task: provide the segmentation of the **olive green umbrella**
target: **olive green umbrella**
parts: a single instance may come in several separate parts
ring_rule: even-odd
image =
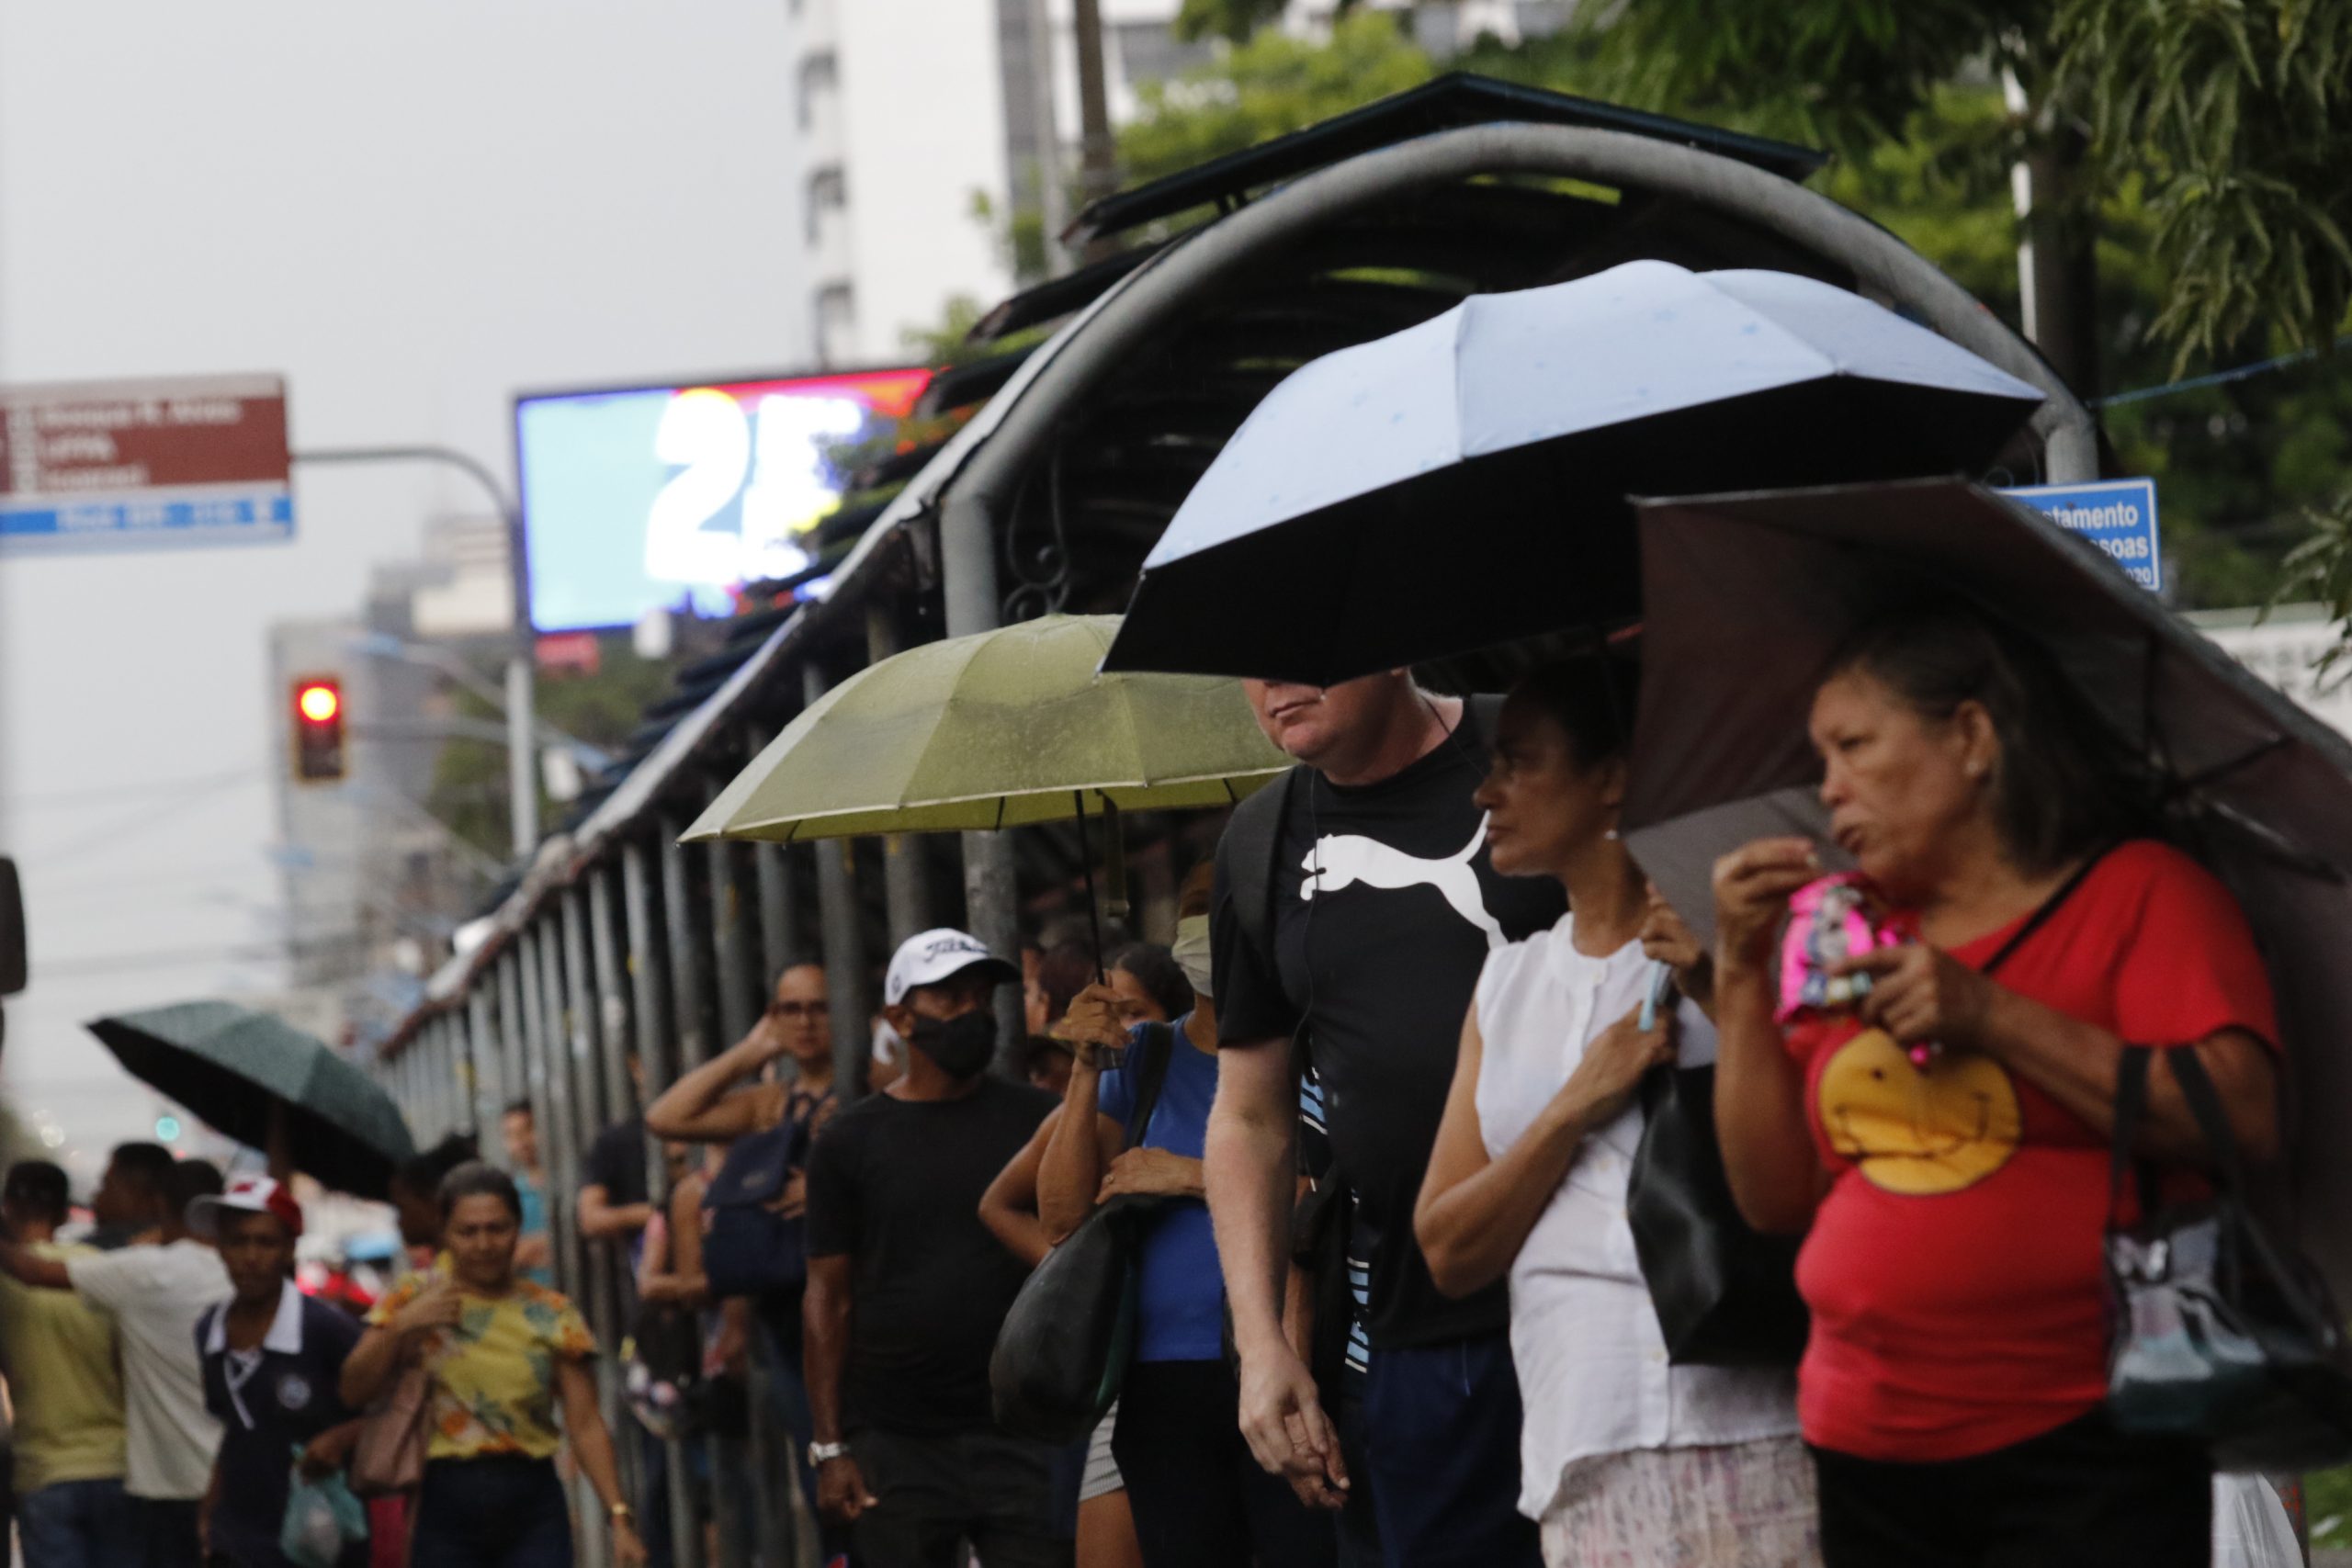
[[[736,839],[784,841],[888,833],[975,830],[1102,818],[1114,912],[1123,903],[1116,820],[1123,810],[1224,807],[1283,773],[1291,761],[1262,736],[1238,682],[1227,677],[1099,671],[1121,617],[1054,615],[914,648],[861,671],[812,703],[728,785],[684,833],[683,841]],[[1090,857],[1082,856],[1099,967],[1102,954]]]
[[[272,1163],[307,1173],[330,1189],[372,1198],[385,1197],[393,1167],[415,1152],[410,1131],[390,1096],[339,1052],[269,1014],[221,1001],[195,1001],[101,1018],[86,1024],[129,1072],[222,1134],[268,1153]]]
[[[683,836],[684,841],[737,839],[785,841],[886,833],[989,829],[1080,818],[1104,810],[1210,808],[1229,805],[1287,769],[1291,761],[1261,735],[1238,682],[1227,677],[1099,672],[1100,662],[1120,626],[1120,617],[1056,615],[914,648],[860,671],[811,704],[727,786]]]

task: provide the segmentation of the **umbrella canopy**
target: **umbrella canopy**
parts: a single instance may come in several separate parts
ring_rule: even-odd
[[[196,1001],[102,1018],[86,1025],[130,1073],[225,1134],[254,1147],[268,1147],[278,1118],[291,1166],[334,1190],[371,1198],[385,1197],[393,1168],[415,1152],[408,1127],[390,1096],[337,1051],[268,1014],[220,1001]]]
[[[1321,684],[1552,630],[1627,617],[1639,610],[1637,561],[1627,494],[1811,484],[1972,471],[1988,463],[2042,399],[2039,390],[1852,292],[1801,276],[1768,271],[1692,272],[1646,260],[1547,288],[1476,297],[1417,327],[1317,359],[1283,381],[1241,426],[1196,485],[1151,554],[1108,666],[1292,678]]]
[[[1806,737],[1812,695],[1840,640],[1871,610],[1924,585],[1959,594],[2045,645],[2131,750],[2146,758],[2170,789],[2190,849],[2230,886],[2253,926],[2277,991],[2290,1066],[2290,1122],[2352,1101],[2352,968],[2343,954],[2352,926],[2352,743],[2256,678],[2125,577],[2106,557],[2032,512],[1981,489],[1944,482],[1647,502],[1640,525],[1648,615],[1625,820],[1628,847],[1679,912],[1712,937],[1712,863],[1736,845],[1770,833],[1809,834],[1823,841],[1825,863],[1841,865],[1815,794],[1821,772]],[[2339,1292],[2352,1288],[2352,1155],[2333,1134],[2293,1141],[2294,1217],[2302,1241]]]
[[[883,833],[999,829],[1094,815],[1106,803],[1122,810],[1216,807],[1230,804],[1288,768],[1291,760],[1265,739],[1238,683],[1222,678],[1097,673],[1120,618],[1057,615],[910,649],[860,671],[811,704],[727,786],[683,836],[684,842],[732,838],[783,841]]]

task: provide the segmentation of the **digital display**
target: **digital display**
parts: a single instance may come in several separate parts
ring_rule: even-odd
[[[793,575],[810,564],[808,528],[837,503],[845,481],[827,458],[829,448],[867,438],[886,422],[906,418],[932,378],[930,369],[910,368],[740,382],[532,396],[517,400],[516,415],[531,620],[539,634],[622,626],[688,599],[701,614],[727,615],[740,584]]]

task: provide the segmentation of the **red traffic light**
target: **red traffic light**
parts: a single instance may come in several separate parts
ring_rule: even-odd
[[[298,783],[335,782],[345,777],[344,717],[339,680],[322,677],[304,677],[294,682],[292,689],[293,771]]]

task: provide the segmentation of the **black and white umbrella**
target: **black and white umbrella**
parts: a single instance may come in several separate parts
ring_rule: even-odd
[[[1770,271],[1693,272],[1646,260],[1547,288],[1476,297],[1417,327],[1324,356],[1291,375],[1250,414],[1189,495],[1153,551],[1104,669],[1290,678],[1320,684],[1544,632],[1606,623],[1638,613],[1638,573],[1628,496],[1977,472],[2042,400],[2041,391],[1858,294],[1805,277]]]

